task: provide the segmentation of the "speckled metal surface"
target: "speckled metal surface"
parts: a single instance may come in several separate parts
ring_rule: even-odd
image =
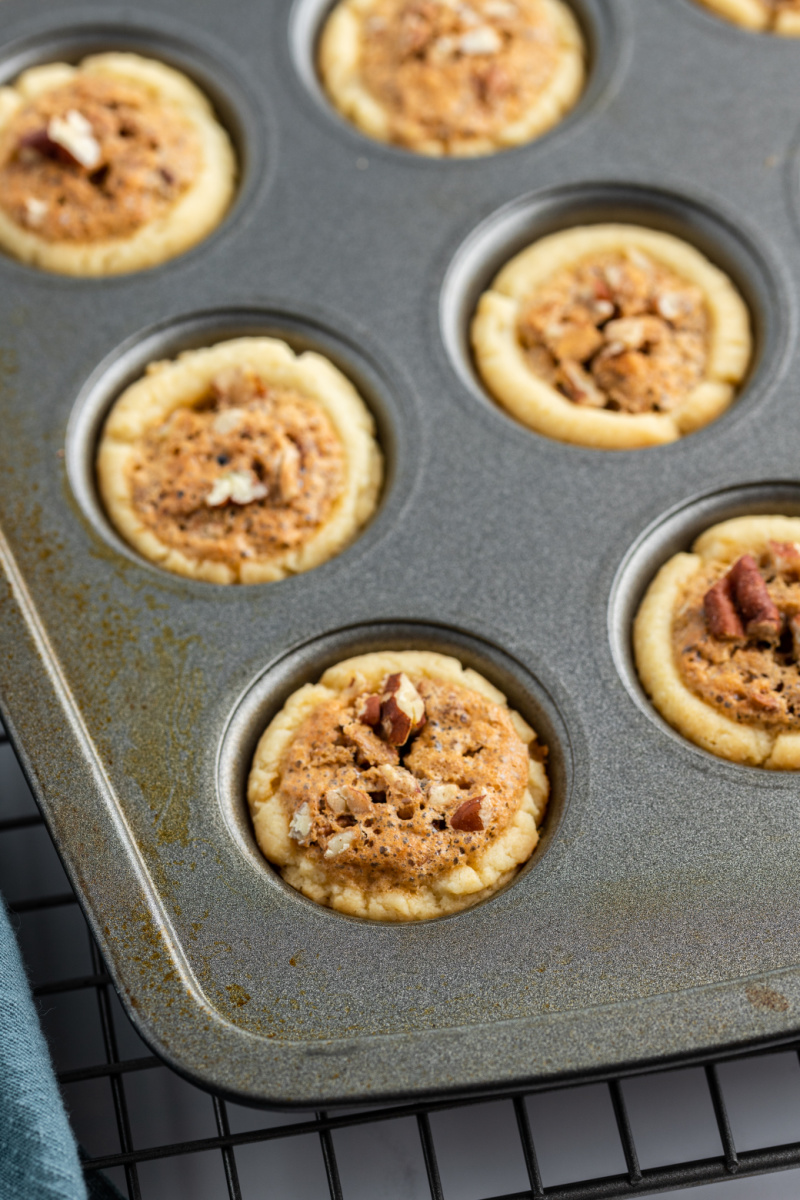
[[[181,64],[209,89],[237,138],[245,169],[239,203],[216,235],[181,259],[138,275],[94,282],[54,278],[0,258],[0,557],[3,569],[0,671],[4,716],[134,1022],[157,1052],[199,1081],[242,1097],[303,1106],[576,1077],[796,1034],[800,1026],[799,781],[718,761],[680,740],[653,715],[630,670],[629,618],[654,567],[703,525],[735,511],[800,511],[797,301],[800,279],[799,42],[744,34],[685,0],[574,0],[593,47],[593,80],[574,115],[538,143],[480,161],[430,162],[370,143],[335,117],[313,89],[309,46],[323,3],[178,0],[169,7],[4,0],[0,10],[0,71],[7,80],[29,63],[121,44]],[[346,919],[297,897],[259,859],[243,813],[242,772],[260,726],[288,689],[345,651],[388,644],[453,648],[504,686],[552,746],[555,798],[542,851],[509,889],[481,907],[435,923],[393,928]],[[384,502],[373,524],[347,552],[312,573],[276,584],[229,590],[172,577],[140,561],[111,534],[97,505],[91,473],[92,439],[109,400],[152,358],[245,330],[277,332],[330,353],[358,383],[376,414],[390,469]],[[609,216],[636,220],[683,233],[731,271],[753,308],[759,359],[738,403],[715,425],[670,447],[614,455],[554,443],[516,426],[482,395],[463,351],[470,304],[498,263],[539,231]]]

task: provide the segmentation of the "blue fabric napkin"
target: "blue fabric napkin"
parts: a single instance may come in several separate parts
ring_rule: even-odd
[[[79,1162],[77,1149],[59,1093],[45,1040],[41,1030],[17,945],[3,904],[0,898],[0,1200],[87,1200],[87,1192]]]

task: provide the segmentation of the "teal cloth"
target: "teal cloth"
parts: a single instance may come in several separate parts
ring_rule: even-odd
[[[17,945],[3,904],[0,898],[0,1200],[87,1200],[87,1191],[79,1162],[77,1147],[64,1109]]]

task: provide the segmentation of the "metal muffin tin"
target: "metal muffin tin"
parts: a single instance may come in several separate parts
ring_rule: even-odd
[[[0,258],[0,558],[4,575],[0,651],[3,715],[133,1022],[157,1053],[194,1079],[241,1098],[307,1106],[577,1078],[795,1036],[800,1028],[799,779],[737,766],[709,756],[666,728],[641,692],[630,659],[630,623],[643,589],[660,562],[715,519],[752,510],[800,513],[798,371],[800,42],[744,33],[685,0],[573,0],[592,52],[587,93],[567,120],[536,143],[477,161],[429,161],[368,141],[330,110],[313,81],[311,43],[325,4],[176,0],[168,21],[156,7],[4,0],[0,72],[7,81],[30,63],[125,46],[182,66],[210,92],[236,140],[244,172],[238,201],[218,232],[181,258],[140,274],[93,281],[55,277]],[[349,919],[309,902],[284,885],[256,851],[243,804],[248,757],[264,723],[291,690],[343,655],[388,645],[429,647],[457,654],[502,686],[549,746],[554,795],[541,848],[508,889],[476,909],[428,923],[396,927]],[[358,385],[376,417],[389,471],[382,506],[367,531],[341,555],[310,573],[278,583],[229,589],[174,577],[139,559],[110,529],[93,490],[92,449],[106,407],[147,361],[228,336],[262,331],[329,354]],[[555,443],[518,426],[485,396],[468,357],[466,327],[476,296],[502,261],[532,237],[576,221],[635,220],[684,235],[731,273],[753,310],[757,359],[739,400],[717,423],[671,446],[615,454]]]

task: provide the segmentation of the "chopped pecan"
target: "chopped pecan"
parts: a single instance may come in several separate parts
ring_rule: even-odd
[[[341,815],[348,812],[357,817],[364,815],[371,810],[371,799],[366,791],[346,784],[328,789],[325,794],[326,805],[334,814]]]
[[[735,606],[731,592],[730,578],[726,574],[709,589],[704,598],[704,611],[709,631],[713,637],[726,641],[744,640],[744,627]]]
[[[733,597],[743,620],[747,636],[760,640],[775,641],[779,640],[781,631],[781,615],[770,597],[766,584],[752,555],[746,554],[739,558],[729,572]]]
[[[773,693],[768,682],[764,681],[760,681],[752,685],[748,690],[748,697],[753,704],[766,712],[773,712],[780,711],[781,705],[779,698]]]
[[[284,503],[288,503],[297,496],[300,490],[300,466],[301,458],[299,449],[293,441],[287,439],[287,443],[281,454],[278,470],[278,481],[280,496]]]
[[[383,695],[381,699],[381,732],[385,741],[392,745],[403,745],[411,736],[422,728],[425,722],[425,703],[416,688],[406,674],[401,673],[390,675],[385,682]]]
[[[434,809],[441,810],[448,808],[452,801],[456,799],[459,794],[460,789],[455,784],[440,784],[431,785],[427,796],[429,805]]]
[[[224,474],[215,481],[210,492],[204,500],[209,507],[220,507],[230,502],[242,506],[264,498],[268,495],[268,488],[259,481],[253,472],[249,470],[231,470]]]
[[[387,799],[393,806],[400,820],[409,820],[413,818],[422,795],[421,789],[417,780],[410,772],[402,768],[387,766],[381,766],[379,770],[386,784]]]
[[[578,363],[568,360],[561,363],[559,374],[559,383],[562,389],[574,403],[587,406],[601,408],[605,406],[607,398],[596,386],[593,379]]]
[[[458,831],[476,832],[485,829],[481,814],[481,807],[482,795],[468,799],[459,806],[450,818],[451,828]]]
[[[312,823],[308,803],[304,803],[293,815],[290,825],[289,835],[293,840],[300,841],[304,840],[310,832]]]
[[[373,729],[359,721],[345,723],[342,728],[342,736],[357,747],[359,761],[363,765],[371,766],[383,763],[398,763],[398,752],[395,746],[388,744],[378,736]]]
[[[376,693],[363,698],[358,714],[358,720],[362,723],[369,726],[374,726],[379,723],[381,715],[381,698]]]
[[[800,614],[794,614],[789,620],[788,624],[792,639],[792,656],[795,662],[800,662]]]
[[[45,157],[91,170],[97,169],[101,161],[102,149],[93,134],[91,125],[81,113],[71,108],[64,117],[53,117],[45,128],[35,130],[23,136],[19,143],[20,149],[29,149]]]
[[[800,544],[793,542],[780,542],[769,540],[769,557],[777,570],[793,578],[800,578]]]
[[[20,138],[18,145],[19,151],[32,151],[41,156],[66,163],[74,163],[78,162],[64,148],[50,138],[46,126],[26,134]],[[30,155],[30,161],[34,161],[34,157]]]
[[[329,839],[327,847],[324,853],[324,858],[329,859],[349,848],[359,833],[358,826],[354,828],[337,833]]]

